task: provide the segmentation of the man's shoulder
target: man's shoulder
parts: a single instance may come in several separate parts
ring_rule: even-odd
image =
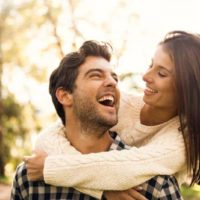
[[[60,132],[61,131],[65,128],[64,127],[61,121],[59,121],[52,123],[52,124],[45,128],[39,133],[37,138],[40,139],[47,136],[54,135],[58,135]]]
[[[117,133],[117,132],[110,131],[110,134],[113,140],[113,142],[110,148],[110,150],[117,150],[130,149],[131,147],[125,144],[125,143],[120,137]]]
[[[48,149],[54,148],[53,147],[54,145],[57,140],[63,140],[64,136],[64,127],[63,125],[60,121],[52,124],[48,127],[44,129],[39,133],[37,137],[34,145],[34,149],[39,150],[37,149],[41,149],[47,152],[48,153],[52,151]]]
[[[19,164],[16,169],[16,174],[18,175],[22,175],[26,174],[26,167],[24,162],[23,162]]]
[[[26,199],[28,199],[28,190],[29,184],[27,176],[27,172],[26,167],[24,163],[20,163],[17,167],[15,173],[15,175],[13,181],[11,192],[11,200]]]
[[[15,181],[19,184],[17,185],[25,184],[23,183],[28,182],[27,175],[27,170],[24,162],[20,163],[17,167],[15,173],[15,178],[14,176]]]
[[[171,175],[157,175],[149,180],[143,184],[142,185],[143,189],[142,194],[149,199],[161,199],[159,200],[166,199],[175,199],[180,200],[182,199],[180,189],[177,181],[175,177]]]
[[[43,181],[28,181],[26,167],[24,163],[23,163],[17,166],[16,173],[13,184],[11,194],[11,200],[20,200],[25,199],[23,200],[31,199],[38,200],[43,199],[47,200],[70,199],[87,199],[94,200],[94,198],[82,193],[77,190],[73,189],[75,188],[63,187],[55,186],[47,184]]]

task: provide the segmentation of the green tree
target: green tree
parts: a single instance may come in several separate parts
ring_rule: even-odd
[[[14,68],[18,67],[25,68],[25,66],[30,66],[27,72],[31,71],[32,73],[34,67],[29,64],[27,59],[24,58],[23,52],[30,37],[27,33],[31,25],[30,23],[29,23],[31,19],[27,16],[27,8],[34,8],[33,0],[28,3],[29,4],[13,5],[10,1],[3,2],[5,3],[0,2],[1,7],[0,8],[0,175],[3,176],[5,175],[5,164],[11,160],[11,151],[13,147],[17,146],[16,139],[23,141],[25,137],[30,131],[30,127],[27,127],[24,120],[27,113],[24,112],[25,108],[28,106],[33,117],[35,115],[35,111],[33,106],[31,102],[28,102],[23,106],[18,103],[14,95],[10,93],[3,83],[2,78],[5,74],[4,73],[5,69],[10,68],[10,72]],[[35,128],[38,128],[37,119],[35,122]],[[23,16],[26,16],[23,20],[19,19]],[[36,73],[32,75],[38,78]],[[16,159],[12,159],[13,161]]]
[[[131,1],[124,2],[123,0],[116,1],[110,12],[104,20],[97,22],[91,17],[96,12],[88,6],[88,1],[66,0],[67,1],[60,0],[56,1],[50,0],[39,0],[41,1],[31,0],[17,2],[0,0],[0,76],[0,161],[0,173],[4,175],[4,166],[7,161],[6,157],[12,159],[9,156],[13,146],[16,146],[11,138],[24,138],[34,130],[38,130],[40,126],[36,117],[37,113],[35,108],[31,99],[22,106],[17,101],[17,96],[12,95],[8,87],[6,87],[2,81],[2,77],[12,74],[12,69],[18,69],[22,70],[26,73],[27,79],[33,79],[42,84],[45,81],[47,81],[47,68],[46,64],[38,61],[42,60],[42,56],[48,56],[50,51],[55,52],[54,56],[59,60],[64,56],[66,52],[76,49],[79,44],[88,39],[93,39],[93,33],[99,33],[103,36],[103,40],[115,43],[114,38],[120,38],[115,46],[114,59],[118,64],[129,43],[128,38],[128,30],[130,26],[139,20],[138,15],[133,12],[129,12],[127,16],[123,16],[121,11],[129,6]],[[114,29],[112,25],[115,23],[115,18],[126,17],[126,22],[130,22],[128,26],[122,31]],[[33,120],[33,124],[28,127],[28,122],[25,127],[20,124],[25,122],[21,119]],[[10,112],[8,107],[18,110],[11,115],[8,115]],[[27,117],[24,111],[28,107],[31,114]],[[126,79],[132,75],[123,74],[121,79]],[[15,125],[15,129],[10,128],[8,122]],[[36,60],[31,58],[37,54]],[[37,46],[30,46],[33,44],[40,44]],[[26,91],[28,95],[30,91]],[[108,17],[110,22],[107,21]]]
[[[2,118],[4,113],[3,112],[4,108],[2,96],[2,82],[3,64],[3,58],[2,45],[3,37],[2,35],[4,27],[4,23],[3,23],[7,16],[6,8],[5,10],[1,9],[0,12],[0,175],[4,175],[5,156],[4,155],[5,149],[4,144],[4,140],[3,125]]]

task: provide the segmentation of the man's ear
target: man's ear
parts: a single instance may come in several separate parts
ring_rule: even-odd
[[[56,91],[56,96],[59,102],[64,106],[71,106],[72,104],[72,94],[64,89],[60,87],[60,89],[59,87]]]

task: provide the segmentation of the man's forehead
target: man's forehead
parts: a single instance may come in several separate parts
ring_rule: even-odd
[[[81,65],[79,69],[79,73],[87,73],[87,71],[96,71],[94,70],[105,72],[109,72],[114,73],[114,66],[108,61],[104,58],[102,57],[98,57],[90,56],[86,58],[85,62]]]

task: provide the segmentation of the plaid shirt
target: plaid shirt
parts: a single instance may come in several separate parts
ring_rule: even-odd
[[[27,176],[27,171],[23,163],[17,167],[16,173],[14,178],[13,185],[11,193],[11,200],[95,200],[95,198],[88,195],[82,193],[78,191],[73,188],[59,187],[52,186],[47,184],[43,181],[28,181]],[[154,177],[140,186],[144,187],[142,193],[147,199],[152,200],[158,199],[161,200],[181,200],[180,191],[176,179],[172,176],[163,175],[159,175]],[[114,140],[109,150],[118,150],[129,149],[130,147],[124,144],[116,134],[111,134]],[[103,196],[102,199],[106,199]]]

